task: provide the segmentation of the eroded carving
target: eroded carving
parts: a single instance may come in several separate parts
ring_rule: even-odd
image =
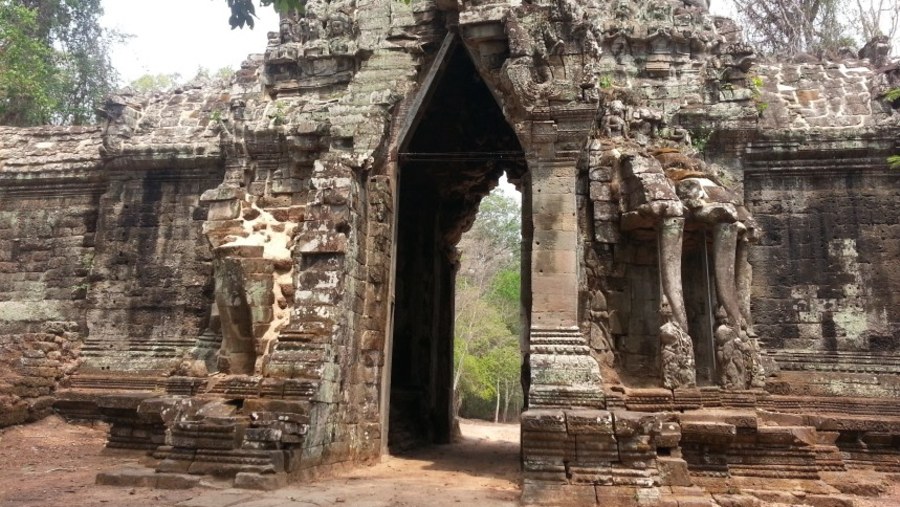
[[[660,328],[659,332],[661,347],[661,357],[662,383],[665,388],[672,389],[694,387],[696,383],[696,372],[692,342],[690,337],[684,329],[677,321],[667,300],[664,295],[660,308],[660,315],[664,323]]]

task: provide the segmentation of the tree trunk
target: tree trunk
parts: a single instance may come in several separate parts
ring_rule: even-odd
[[[496,382],[496,388],[497,398],[495,406],[494,423],[497,423],[499,419],[499,412],[501,399],[500,386],[500,382],[499,377]]]
[[[511,399],[510,393],[510,389],[509,382],[505,380],[504,385],[505,389],[505,401],[503,415],[503,422],[509,422],[509,413],[510,397]]]

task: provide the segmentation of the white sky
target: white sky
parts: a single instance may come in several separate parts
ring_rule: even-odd
[[[267,31],[278,31],[278,17],[272,8],[258,8],[256,29],[231,30],[228,24],[229,11],[225,0],[157,0],[147,1],[125,0],[103,0],[105,26],[133,36],[126,42],[113,49],[113,64],[119,70],[123,86],[145,74],[164,74],[179,73],[185,80],[194,76],[200,66],[214,72],[226,66],[236,70],[249,53],[261,53],[265,50]],[[730,0],[711,0],[711,11],[716,14],[734,16],[734,10]],[[895,41],[895,46],[900,46],[900,41]],[[894,47],[895,55],[900,48]]]
[[[278,31],[278,17],[272,8],[257,8],[258,19],[254,29],[230,29],[228,18],[230,13],[225,0],[157,0],[147,1],[125,0],[103,0],[104,16],[102,21],[105,26],[133,36],[125,43],[114,48],[112,58],[124,86],[144,74],[164,74],[179,73],[184,80],[193,77],[201,65],[213,72],[227,66],[236,70],[248,54],[265,52],[268,31]]]

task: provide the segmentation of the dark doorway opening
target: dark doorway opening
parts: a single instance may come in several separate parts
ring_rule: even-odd
[[[462,44],[451,49],[430,100],[422,105],[419,122],[406,146],[400,150],[399,199],[390,401],[389,448],[394,452],[425,444],[450,442],[453,431],[453,358],[455,278],[458,260],[455,246],[474,220],[481,200],[493,188],[504,170],[513,182],[521,183],[526,171],[523,150],[497,103],[472,63]]]

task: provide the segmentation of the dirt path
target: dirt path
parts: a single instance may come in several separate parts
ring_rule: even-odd
[[[517,425],[495,424],[477,421],[460,421],[464,438],[460,443],[434,447],[401,456],[388,456],[376,465],[359,467],[330,479],[295,485],[276,491],[260,492],[228,488],[224,483],[202,482],[200,487],[187,490],[167,490],[98,486],[94,484],[97,472],[140,465],[141,458],[126,454],[106,455],[102,453],[106,432],[105,425],[87,426],[69,425],[58,418],[48,418],[41,422],[0,431],[0,507],[302,507],[325,506],[380,507],[512,507],[518,505],[519,489],[519,429]],[[856,507],[900,507],[900,480],[888,491],[883,492],[881,497],[857,497]],[[855,470],[839,474],[844,481],[874,484],[880,480],[872,473]]]
[[[439,446],[402,456],[389,456],[376,465],[358,468],[334,478],[303,485],[294,485],[274,492],[259,492],[226,488],[213,482],[203,483],[203,487],[180,491],[98,486],[93,483],[97,472],[140,464],[134,456],[101,455],[106,429],[102,424],[92,427],[69,425],[57,418],[49,418],[38,423],[11,428],[0,433],[0,507],[88,507],[111,506],[144,507],[168,506],[189,507],[294,507],[342,505],[366,507],[419,506],[448,507],[452,506],[511,507],[518,504],[518,426],[470,421],[460,422],[464,438],[459,444]]]

